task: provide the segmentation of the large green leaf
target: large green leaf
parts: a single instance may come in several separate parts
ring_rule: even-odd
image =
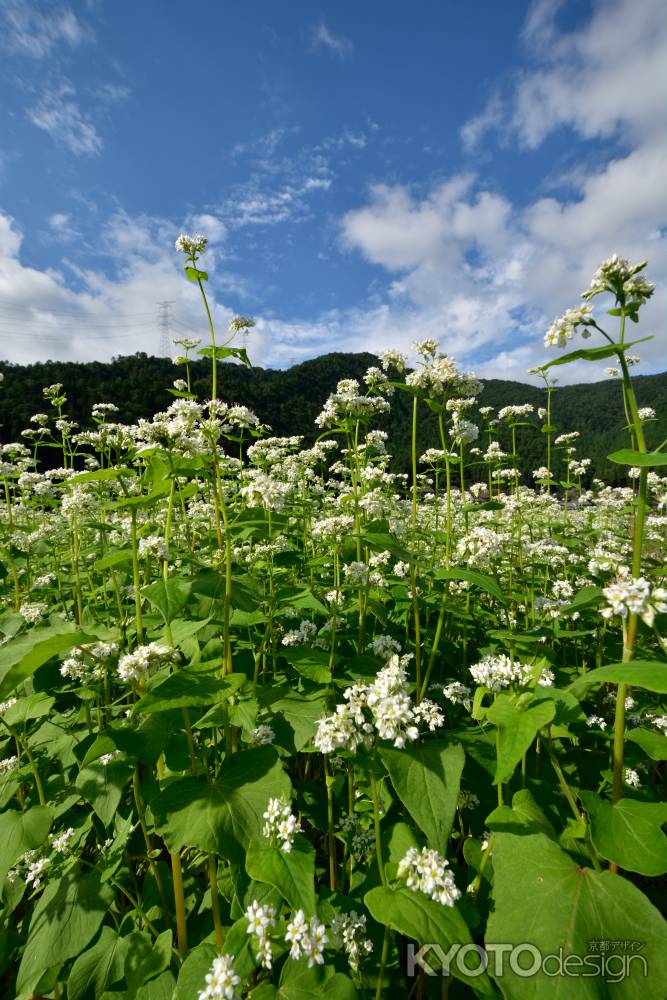
[[[185,605],[190,595],[191,589],[190,583],[187,579],[175,577],[165,580],[159,580],[141,590],[141,594],[158,610],[167,624],[174,620]]]
[[[179,670],[154,687],[134,705],[133,714],[149,715],[169,709],[188,707],[205,707],[216,703],[229,697],[246,681],[245,675],[233,674],[221,678],[193,671]]]
[[[33,991],[43,973],[49,968],[62,966],[65,962],[81,953],[96,934],[112,902],[113,892],[109,886],[100,885],[100,874],[93,870],[82,878],[77,870],[73,868],[60,880],[48,884],[34,908],[30,922],[27,940],[18,972],[17,993],[27,993]]]
[[[67,651],[76,645],[95,641],[95,637],[78,630],[68,623],[63,622],[53,626],[33,628],[28,632],[7,642],[0,650],[0,700],[12,693],[18,685],[24,681],[53,656]]]
[[[114,929],[104,926],[101,931],[100,937],[95,944],[76,959],[67,979],[67,1000],[99,1000],[107,987],[112,985],[122,978],[128,939],[119,937]]]
[[[619,663],[602,666],[580,676],[567,689],[579,698],[584,696],[588,688],[604,683],[625,684],[634,687],[638,687],[661,694],[667,693],[667,662],[636,660],[628,663]]]
[[[53,811],[48,807],[37,805],[23,813],[6,808],[0,815],[0,892],[8,871],[24,853],[39,847],[45,842],[53,820]]]
[[[626,738],[628,742],[634,743],[641,747],[649,757],[657,761],[667,760],[667,737],[661,733],[642,728],[637,728],[626,732]]]
[[[625,879],[609,871],[598,872],[582,867],[544,834],[524,836],[496,832],[493,841],[494,882],[493,891],[494,903],[487,927],[485,946],[521,945],[523,953],[501,959],[497,950],[490,960],[489,966],[506,1000],[600,1000],[644,1000],[662,995],[667,976],[667,926],[658,911],[637,888]],[[627,975],[611,986],[601,975],[594,975],[596,961],[605,958],[595,948],[601,942],[638,942],[640,956],[646,959],[647,976],[640,961],[632,962],[627,969]],[[559,954],[563,959],[568,955],[580,956],[571,960],[568,975],[556,974]],[[546,973],[541,966],[547,956],[556,956],[546,963]],[[525,970],[536,965],[534,973],[526,975]],[[539,962],[531,948],[539,950]]]
[[[648,803],[625,798],[612,805],[591,791],[580,791],[580,795],[589,817],[592,841],[598,853],[606,859],[614,862],[622,868],[648,876],[657,876],[667,872],[667,838],[662,830],[663,824],[667,823],[667,803]]]
[[[167,930],[158,935],[154,941],[146,931],[134,930],[128,938],[124,966],[124,975],[126,983],[126,991],[125,996],[130,1000],[145,983],[158,976],[169,966],[171,960],[172,942],[172,930]]]
[[[631,449],[621,449],[607,456],[608,460],[614,463],[633,467],[648,468],[667,465],[667,452],[641,452]]]
[[[270,747],[260,747],[237,753],[224,763],[221,773],[215,782],[209,784],[204,778],[186,777],[171,783],[150,802],[157,829],[165,838],[171,851],[176,851],[185,846],[196,847],[203,851],[242,861],[243,854],[252,839],[260,835],[263,824],[262,815],[271,797],[289,796],[290,782],[283,770],[275,750]]]
[[[121,759],[115,759],[104,765],[98,760],[82,767],[77,776],[75,786],[82,796],[91,806],[104,825],[109,827],[116,815],[124,789],[128,783],[133,769],[130,763]]]
[[[315,851],[305,837],[298,835],[292,848],[288,853],[264,839],[256,839],[251,842],[246,855],[246,871],[251,878],[274,886],[293,909],[303,909],[307,917],[314,915],[316,908],[316,899],[314,886],[315,866]]]
[[[486,825],[494,832],[509,832],[521,835],[540,832],[546,834],[551,839],[556,840],[556,834],[551,824],[538,805],[528,789],[521,789],[514,794],[511,807],[507,805],[497,807],[486,819]]]
[[[498,730],[497,766],[494,783],[497,784],[508,781],[512,776],[517,765],[530,746],[539,731],[554,718],[556,707],[552,700],[535,700],[527,702],[512,695],[501,693],[496,696],[494,703],[486,710],[486,717]]]
[[[494,578],[486,574],[471,570],[461,569],[456,568],[454,569],[440,570],[436,571],[434,575],[436,579],[449,580],[457,580],[466,581],[486,592],[490,594],[502,603],[506,603],[507,599],[500,586]]]
[[[636,344],[643,342],[651,338],[642,338],[622,344],[620,343],[604,345],[596,348],[580,349],[558,357],[539,367],[542,372],[552,367],[569,363],[576,360],[599,361],[614,355],[618,356]]]
[[[380,750],[380,756],[387,769],[396,794],[425,835],[431,847],[444,854],[454,818],[465,756],[462,746],[457,743],[432,742],[419,747],[412,747],[401,750],[385,748]]]
[[[437,945],[446,954],[452,945],[462,946],[473,944],[469,930],[458,909],[440,904],[422,893],[403,888],[396,889],[380,886],[365,893],[364,901],[373,918],[380,923],[417,942],[420,946]],[[467,975],[463,963],[453,962],[450,967],[451,973],[471,987],[474,992],[484,996],[494,996],[493,988],[485,972],[478,975]],[[435,968],[435,954],[427,953],[425,958],[430,967]]]

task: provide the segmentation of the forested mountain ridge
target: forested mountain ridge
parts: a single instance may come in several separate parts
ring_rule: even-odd
[[[0,387],[0,440],[21,440],[20,431],[29,426],[30,415],[48,410],[41,388],[56,382],[62,383],[68,398],[66,413],[83,427],[89,427],[93,402],[113,402],[120,408],[116,418],[127,424],[166,408],[173,399],[167,390],[184,371],[169,360],[140,353],[103,363],[41,362],[26,366],[0,362],[4,381]],[[302,434],[307,445],[320,433],[313,421],[340,378],[361,378],[368,367],[379,363],[370,353],[329,353],[284,370],[247,368],[234,364],[219,364],[218,395],[227,401],[247,405],[278,435]],[[613,378],[600,382],[558,387],[552,397],[552,421],[560,433],[577,430],[582,434],[577,444],[577,456],[592,458],[591,473],[613,483],[627,483],[625,470],[607,461],[606,456],[617,448],[629,446],[619,382]],[[667,437],[667,372],[656,375],[637,376],[634,381],[639,406],[654,408],[658,419],[646,425],[649,447],[655,447]],[[391,413],[375,425],[387,431],[395,470],[407,470],[409,465],[411,401],[405,393],[398,393],[391,398]],[[499,408],[508,404],[531,403],[536,407],[545,406],[545,389],[513,381],[486,378],[478,405]],[[530,471],[544,463],[544,439],[535,413],[535,428],[522,428],[518,435],[525,483],[531,482]],[[210,362],[202,359],[192,364],[193,390],[202,401],[210,396]],[[433,416],[424,406],[420,415],[419,449],[439,445]]]

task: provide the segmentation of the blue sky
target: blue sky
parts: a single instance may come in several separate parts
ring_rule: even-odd
[[[464,365],[485,375],[526,379],[526,368],[545,360],[544,328],[586,288],[598,261],[614,253],[650,260],[649,274],[659,285],[642,330],[658,336],[643,352],[643,372],[662,370],[665,366],[666,165],[667,21],[662,0],[476,0],[467,4],[442,0],[338,2],[200,2],[194,8],[167,0],[89,0],[69,4],[22,0],[0,0],[0,357],[21,362],[46,358],[103,359],[140,350],[158,354],[157,302],[169,300],[173,336],[205,332],[195,290],[181,277],[173,242],[181,229],[204,231],[212,242],[205,258],[220,331],[237,312],[258,317],[249,345],[254,363],[280,367],[332,350],[408,349],[412,338],[433,336]],[[569,380],[600,378],[600,369],[581,365],[567,371]]]

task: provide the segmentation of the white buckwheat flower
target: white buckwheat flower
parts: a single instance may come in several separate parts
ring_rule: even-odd
[[[299,820],[292,813],[289,805],[284,799],[271,798],[263,815],[265,822],[263,829],[263,835],[268,838],[277,838],[280,842],[280,847],[285,853],[289,853],[292,849],[295,835],[302,830]]]
[[[233,956],[225,954],[215,958],[210,969],[205,978],[206,988],[198,993],[198,1000],[241,1000],[240,994],[236,993],[236,988],[241,982],[240,978],[235,972],[233,966]]]
[[[455,884],[453,874],[448,868],[448,861],[436,851],[428,848],[410,848],[399,864],[398,875],[406,879],[408,888],[416,892],[420,891],[441,904],[447,906],[453,906],[461,894]]]

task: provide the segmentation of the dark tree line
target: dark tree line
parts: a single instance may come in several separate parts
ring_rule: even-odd
[[[62,383],[68,397],[66,413],[82,427],[91,426],[90,412],[94,402],[114,402],[121,410],[116,418],[127,424],[166,408],[174,398],[168,392],[173,380],[184,373],[169,360],[140,353],[103,363],[46,362],[23,366],[0,361],[4,381],[0,386],[0,441],[21,440],[20,431],[29,426],[30,415],[49,410],[41,390],[54,382]],[[218,392],[224,400],[249,406],[278,435],[303,434],[306,446],[314,441],[319,432],[313,421],[340,378],[361,378],[368,367],[379,362],[369,353],[330,353],[282,371],[224,363],[219,365]],[[606,460],[608,453],[629,445],[619,383],[611,378],[601,382],[556,388],[552,398],[552,421],[560,433],[578,430],[577,456],[592,458],[591,473],[613,484],[627,483],[624,469]],[[395,393],[390,414],[376,425],[388,432],[394,471],[408,471],[410,460],[411,399],[404,393]],[[658,446],[667,436],[667,373],[635,378],[638,405],[653,407],[659,419],[647,425],[648,446]],[[509,404],[532,403],[537,408],[545,405],[545,389],[512,381],[486,379],[478,404],[498,408]],[[519,446],[524,482],[530,482],[530,472],[544,463],[544,438],[535,412],[532,420],[536,427],[519,429]],[[193,390],[201,401],[210,396],[210,361],[201,359],[192,364]],[[439,443],[434,415],[422,407],[418,438],[420,452]],[[509,449],[509,436],[501,431],[500,443]],[[475,411],[470,418],[482,424]]]

